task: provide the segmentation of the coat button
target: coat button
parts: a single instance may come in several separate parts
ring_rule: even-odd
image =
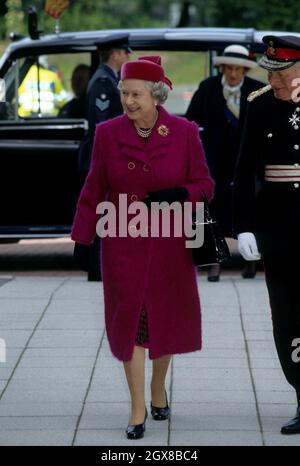
[[[130,199],[132,199],[130,200],[134,202],[137,201],[138,197],[136,194],[132,194]]]
[[[297,144],[295,144],[294,147],[295,150],[299,150],[299,145]]]
[[[299,188],[299,183],[294,183],[294,187],[297,188]]]
[[[135,163],[133,162],[129,162],[128,165],[128,169],[133,170],[135,167]]]
[[[144,165],[143,166],[143,171],[145,172],[149,172],[150,170],[150,169],[146,164]]]

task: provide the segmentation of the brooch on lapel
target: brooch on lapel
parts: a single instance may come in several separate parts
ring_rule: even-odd
[[[168,127],[164,125],[160,125],[157,130],[159,135],[164,136],[164,137],[168,135],[169,133],[170,132]]]

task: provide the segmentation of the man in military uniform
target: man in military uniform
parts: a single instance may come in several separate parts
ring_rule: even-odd
[[[259,62],[260,66],[268,71],[269,85],[250,94],[248,109],[234,184],[234,196],[235,230],[237,234],[239,251],[246,260],[258,260],[262,254],[272,315],[274,340],[282,368],[287,380],[295,389],[297,398],[297,411],[295,417],[281,428],[281,434],[300,434],[300,302],[299,298],[300,228],[300,38],[295,36],[266,36],[262,39],[267,46],[266,53]]]
[[[130,50],[128,39],[128,35],[121,34],[115,35],[113,39],[103,40],[97,44],[98,48],[100,64],[91,79],[87,87],[86,106],[86,112],[89,126],[81,142],[79,150],[79,169],[81,184],[83,184],[88,172],[90,165],[92,148],[95,129],[97,124],[122,114],[123,110],[120,98],[120,93],[118,88],[119,74],[123,63],[128,62]],[[100,244],[100,240],[97,235],[94,242],[90,249],[90,266],[88,272],[88,281],[98,281],[100,276],[99,266]]]

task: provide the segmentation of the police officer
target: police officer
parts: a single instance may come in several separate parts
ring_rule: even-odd
[[[298,406],[295,417],[281,428],[281,434],[300,434],[300,302],[299,298],[300,228],[300,38],[293,36],[269,36],[263,37],[263,42],[267,45],[267,49],[259,64],[268,71],[269,85],[251,94],[248,99],[249,103],[234,185],[234,198],[235,228],[238,238],[238,249],[245,260],[258,260],[262,254],[272,315],[274,341],[286,380],[295,388]]]
[[[86,100],[86,112],[88,120],[88,129],[85,133],[80,145],[79,152],[79,172],[82,185],[89,171],[93,140],[96,124],[107,120],[117,116],[123,113],[118,86],[119,78],[119,71],[121,70],[122,64],[128,61],[131,50],[129,46],[128,34],[117,34],[113,39],[103,40],[97,44],[99,56],[100,64],[88,84]],[[97,236],[95,240],[90,248],[89,255],[88,278],[89,281],[99,281],[101,278],[99,268],[100,240]],[[83,258],[87,255],[83,247],[80,253]]]
[[[120,99],[120,93],[118,88],[119,76],[119,72],[123,63],[127,61],[131,52],[128,42],[128,35],[120,34],[111,39],[103,40],[97,44],[100,64],[90,80],[87,88],[86,111],[89,126],[80,146],[79,153],[79,169],[83,174],[87,174],[90,164],[90,160],[93,140],[96,124],[117,116],[122,114],[123,110]]]

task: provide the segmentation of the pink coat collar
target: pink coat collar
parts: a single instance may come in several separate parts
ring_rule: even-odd
[[[122,153],[141,160],[152,158],[166,152],[166,148],[170,143],[172,136],[172,130],[173,124],[172,117],[163,107],[159,107],[159,115],[156,123],[152,131],[151,135],[146,144],[141,139],[138,135],[131,120],[127,116],[126,114],[121,117],[120,122],[120,126],[119,139],[120,143],[123,147]]]

